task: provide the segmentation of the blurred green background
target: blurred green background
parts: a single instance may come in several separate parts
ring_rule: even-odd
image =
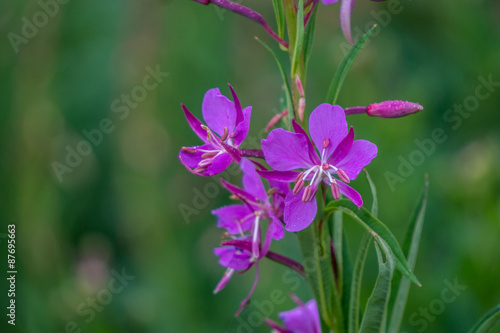
[[[185,120],[179,104],[184,103],[200,118],[202,97],[209,88],[218,87],[229,97],[228,83],[233,84],[243,104],[253,106],[250,137],[258,138],[268,120],[279,111],[280,77],[272,57],[253,39],[253,35],[273,43],[259,26],[241,17],[190,1],[68,1],[64,2],[1,1],[0,94],[0,171],[0,235],[2,332],[269,332],[261,314],[277,319],[277,313],[294,307],[288,297],[266,308],[261,305],[273,295],[294,292],[305,300],[311,297],[307,285],[285,269],[264,261],[253,301],[237,320],[232,316],[253,282],[253,271],[235,277],[219,295],[211,293],[224,271],[211,251],[221,239],[210,210],[231,202],[214,180],[190,175],[176,160],[180,146],[199,144]],[[424,287],[412,287],[402,328],[404,332],[465,332],[484,312],[500,302],[500,171],[500,84],[478,90],[488,95],[480,100],[475,97],[480,76],[500,83],[500,2],[491,0],[400,1],[400,14],[382,15],[388,4],[358,0],[353,15],[353,31],[365,31],[367,22],[378,21],[380,29],[354,63],[338,100],[345,107],[396,99],[420,102],[426,110],[403,119],[382,119],[359,116],[348,117],[358,137],[377,143],[380,152],[368,169],[379,190],[380,216],[402,243],[408,221],[422,186],[425,172],[430,174],[430,191],[428,211],[415,273]],[[330,79],[343,56],[342,47],[346,43],[338,24],[338,5],[319,6],[317,32],[307,80],[307,110],[323,102]],[[16,326],[7,325],[6,238],[8,224],[15,224],[17,253]],[[299,258],[296,237],[292,234],[272,246],[275,251]],[[366,270],[364,296],[365,301],[378,273],[372,248]],[[244,4],[260,11],[274,27],[271,2],[244,0]],[[452,302],[441,303],[442,291],[453,282],[466,286]],[[361,229],[348,221],[346,229],[352,253],[361,239]],[[369,204],[371,200],[366,181],[362,175],[354,183]],[[142,88],[149,71],[160,71],[156,81],[148,79],[150,90]],[[442,129],[445,139],[430,144],[435,129]],[[191,207],[193,214],[185,220],[179,207]],[[125,272],[130,278],[115,284],[115,275]],[[133,93],[140,98],[127,102],[122,97]],[[67,157],[79,148],[86,156]],[[197,193],[209,191],[209,197],[203,201]],[[86,133],[96,142],[88,148]],[[402,165],[411,160],[413,165],[408,171]],[[422,153],[416,141],[427,143]],[[431,307],[427,318],[419,311]],[[465,103],[466,111],[452,111]]]

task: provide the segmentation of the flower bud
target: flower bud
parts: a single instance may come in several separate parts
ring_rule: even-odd
[[[375,103],[368,106],[366,113],[370,116],[386,118],[396,118],[405,116],[410,114],[415,113],[423,109],[423,108],[420,104],[404,101],[397,100],[393,101],[386,101],[379,103]]]

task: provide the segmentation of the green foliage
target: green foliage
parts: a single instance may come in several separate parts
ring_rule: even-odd
[[[497,305],[496,307],[492,309],[481,318],[468,333],[487,333],[491,332],[493,328],[495,328],[496,325],[500,319],[500,305]]]
[[[334,76],[333,77],[329,87],[326,99],[326,102],[330,104],[336,104],[337,99],[346,76],[350,68],[354,62],[357,56],[370,36],[373,32],[376,26],[374,26],[363,35],[360,39],[349,51],[340,64]]]

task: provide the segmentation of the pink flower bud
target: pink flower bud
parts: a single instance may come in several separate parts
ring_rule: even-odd
[[[366,113],[370,116],[388,118],[396,118],[405,116],[410,114],[415,113],[423,109],[423,108],[420,104],[404,101],[397,100],[393,101],[386,101],[379,103],[375,103],[368,106]]]

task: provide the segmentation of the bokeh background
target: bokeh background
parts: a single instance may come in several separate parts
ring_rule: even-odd
[[[261,313],[276,320],[277,313],[294,307],[286,295],[292,291],[305,300],[311,296],[306,284],[282,267],[264,261],[254,301],[238,320],[232,317],[241,299],[247,294],[253,280],[253,272],[236,276],[218,296],[211,293],[224,271],[211,251],[221,239],[210,211],[231,201],[214,179],[199,178],[187,172],[176,160],[179,147],[199,143],[184,119],[179,103],[184,103],[199,117],[205,91],[216,86],[229,95],[227,83],[233,84],[243,104],[253,106],[250,136],[257,142],[267,121],[280,110],[280,75],[270,54],[252,38],[258,36],[278,49],[259,26],[237,15],[190,1],[67,1],[63,4],[22,0],[0,2],[0,159],[1,332],[268,332]],[[380,153],[368,168],[379,192],[380,216],[401,242],[427,172],[431,181],[428,210],[415,272],[424,287],[412,287],[402,328],[404,332],[465,332],[481,315],[500,301],[500,171],[500,84],[479,91],[490,95],[473,105],[480,76],[500,83],[500,2],[492,0],[399,1],[400,14],[382,15],[388,4],[359,0],[353,13],[353,31],[365,31],[368,21],[378,22],[380,28],[353,65],[338,100],[342,106],[364,105],[394,98],[419,102],[426,110],[402,119],[379,119],[353,115],[348,120],[356,129],[357,136],[377,143]],[[319,7],[315,43],[307,80],[307,110],[324,101],[329,81],[342,58],[345,40],[339,28],[337,5]],[[17,245],[16,326],[6,325],[6,225],[16,224]],[[366,301],[378,271],[372,247],[366,270],[363,296]],[[292,234],[272,246],[275,251],[299,258],[296,237]],[[446,282],[466,285],[452,303],[439,302]],[[346,230],[351,252],[355,252],[362,235],[359,226],[346,221]],[[260,11],[274,27],[271,2],[244,0],[244,4]],[[148,71],[162,71],[154,90],[140,90]],[[424,155],[415,140],[428,143],[436,129],[441,129],[447,139],[428,144]],[[88,151],[83,140],[101,125],[106,129]],[[123,271],[131,277],[112,293],[108,285]],[[366,181],[361,175],[355,183],[367,203],[371,201]],[[259,306],[273,294],[282,295],[271,309]],[[128,105],[121,97],[133,93],[148,92]],[[466,102],[473,111],[447,111]],[[419,310],[431,306],[436,314],[426,318]],[[77,147],[86,153],[82,158],[68,157]],[[406,172],[402,164],[411,158],[417,162]],[[35,19],[39,27],[31,30],[23,27]],[[46,20],[40,12],[45,8],[54,15]],[[388,174],[402,176],[391,184]],[[55,161],[67,167],[55,172]],[[191,207],[188,219],[181,208]],[[238,182],[237,173],[229,179]]]

